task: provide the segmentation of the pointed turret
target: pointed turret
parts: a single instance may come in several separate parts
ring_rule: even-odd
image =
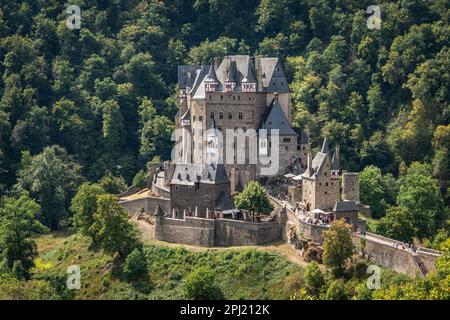
[[[236,72],[237,70],[236,61],[230,61],[230,62],[228,66],[227,75],[225,81],[225,89],[228,93],[229,92],[233,91],[236,85]]]
[[[325,136],[322,147],[320,152],[325,154],[329,154],[330,152],[330,150],[328,142],[326,137]]]
[[[246,69],[244,74],[244,78],[242,80],[242,91],[245,92],[256,92],[256,82],[255,78],[253,74],[253,68],[250,57],[248,57]]]
[[[331,170],[334,170],[339,171],[340,169],[339,149],[339,148],[337,145],[335,152],[333,154],[332,161]]]
[[[204,80],[205,84],[205,91],[210,92],[215,92],[216,88],[218,84],[218,81],[214,66],[214,63],[211,63],[208,73],[205,78]]]

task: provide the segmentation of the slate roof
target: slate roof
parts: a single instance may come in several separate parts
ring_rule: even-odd
[[[184,89],[187,87],[193,88],[192,87],[196,77],[196,72],[199,68],[205,75],[207,71],[208,73],[208,65],[179,65],[178,68],[178,85],[180,89]]]
[[[334,206],[333,211],[336,212],[358,211],[358,207],[355,201],[350,201],[346,200],[348,201],[337,201]]]
[[[321,153],[328,154],[330,153],[330,149],[326,136],[323,141],[322,147],[321,149]]]
[[[185,112],[183,116],[182,114],[181,120],[190,120],[191,116],[190,112],[190,108],[188,108],[186,112]]]
[[[269,130],[274,129],[278,129],[280,135],[296,135],[296,132],[292,128],[289,123],[289,122],[281,108],[281,107],[278,101],[274,99],[269,107],[269,110],[265,118],[263,123],[263,127]]]
[[[244,77],[242,80],[242,82],[249,83],[256,83],[256,80],[253,74],[253,70],[254,68],[250,58],[249,60],[248,58],[247,64],[246,71],[245,69]]]
[[[324,138],[323,144],[321,150],[316,155],[312,161],[312,175],[308,177],[308,169],[304,172],[303,176],[315,179],[317,171],[318,172],[319,172],[325,161],[328,156],[330,156],[330,151],[328,143],[326,138]]]
[[[217,76],[215,70],[214,65],[215,64],[211,63],[208,73],[205,78],[205,81],[218,82]]]
[[[235,208],[233,201],[231,199],[230,194],[222,191],[217,199],[215,203],[215,209],[218,210],[223,211],[230,210]]]
[[[171,184],[194,185],[196,182],[212,184],[216,184],[229,183],[228,175],[223,164],[210,164],[206,165],[190,164],[176,164],[174,172],[171,180]]]
[[[332,157],[332,161],[331,170],[340,170],[340,162],[338,157],[337,156],[336,152],[334,152]]]

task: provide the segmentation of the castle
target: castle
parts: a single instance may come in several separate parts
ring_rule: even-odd
[[[409,253],[402,252],[385,255],[393,249],[385,247],[387,240],[375,235],[366,236],[365,221],[358,218],[358,213],[371,209],[361,203],[359,197],[359,173],[341,172],[341,156],[338,146],[332,151],[326,138],[313,159],[307,136],[302,130],[296,131],[291,127],[291,95],[283,69],[278,58],[251,57],[246,55],[235,55],[216,60],[209,65],[184,65],[178,67],[179,110],[175,118],[176,127],[173,160],[154,165],[151,170],[148,188],[141,190],[132,189],[121,195],[120,202],[130,215],[141,213],[153,217],[154,237],[159,240],[211,247],[218,246],[256,245],[282,239],[287,240],[292,228],[318,244],[322,242],[322,231],[327,229],[332,220],[343,219],[353,227],[355,248],[360,246],[360,237],[367,241],[372,255],[379,264],[390,266],[411,274],[417,265],[418,254],[411,258]],[[235,208],[233,198],[251,180],[262,180],[276,208],[269,217],[260,217],[254,222],[247,213]],[[434,253],[421,252],[428,269],[433,268]],[[342,180],[342,193],[339,183],[340,176]]]

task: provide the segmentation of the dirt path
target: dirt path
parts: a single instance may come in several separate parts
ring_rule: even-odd
[[[145,243],[157,245],[161,245],[171,247],[182,247],[190,251],[196,252],[209,251],[215,251],[236,250],[246,248],[250,248],[258,250],[269,251],[275,252],[285,257],[291,262],[303,267],[309,265],[297,254],[293,248],[283,241],[279,241],[266,244],[258,246],[245,246],[223,247],[217,247],[209,248],[191,245],[182,244],[178,243],[172,243],[161,241],[154,239],[154,226],[146,221],[140,220],[136,220],[132,221],[138,226],[138,228],[141,232],[142,239]]]

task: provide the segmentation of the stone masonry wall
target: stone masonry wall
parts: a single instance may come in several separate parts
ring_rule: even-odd
[[[155,218],[155,238],[159,240],[170,242],[208,247],[219,246],[234,246],[257,245],[281,239],[281,230],[280,226],[277,222],[257,223],[223,219],[215,220],[203,218],[191,217],[186,217],[183,219],[175,219],[159,216]]]
[[[165,213],[170,213],[170,200],[166,198],[150,197],[145,198],[137,199],[119,202],[120,205],[127,211],[130,216],[141,210],[148,214],[153,215],[155,210],[158,205],[162,208]]]

